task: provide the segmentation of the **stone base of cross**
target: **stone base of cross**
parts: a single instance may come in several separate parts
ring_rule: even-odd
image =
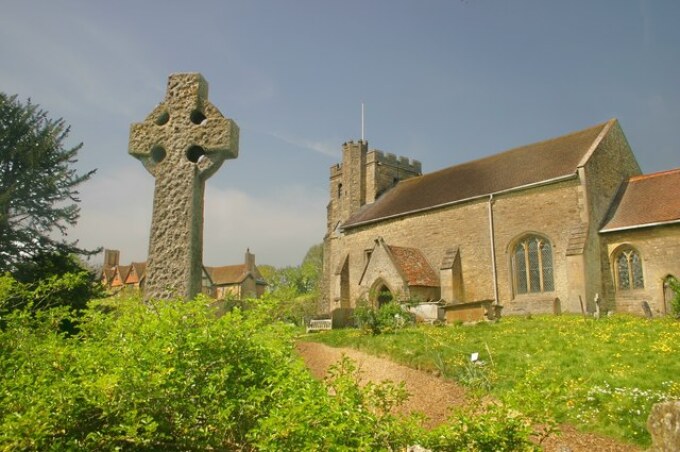
[[[178,73],[170,75],[165,100],[154,109],[143,122],[132,124],[130,130],[129,153],[141,161],[144,166],[155,178],[153,210],[144,292],[146,300],[152,299],[191,298],[201,292],[204,196],[205,180],[217,171],[224,161],[238,157],[239,129],[235,122],[224,117],[217,108],[208,101],[208,85],[200,73]]]

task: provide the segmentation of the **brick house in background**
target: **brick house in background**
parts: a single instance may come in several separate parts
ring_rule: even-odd
[[[235,299],[258,298],[263,295],[267,284],[255,264],[255,255],[246,250],[244,264],[218,267],[203,267],[203,293],[217,299]],[[108,288],[115,291],[127,288],[144,289],[146,262],[133,262],[129,265],[120,265],[120,254],[118,250],[110,250],[106,249],[101,278],[101,282]]]
[[[452,308],[483,303],[502,307],[505,314],[595,311],[595,298],[603,309],[642,313],[642,301],[646,301],[657,316],[669,313],[667,282],[670,276],[680,277],[680,169],[644,176],[617,120],[613,119],[596,126],[423,175],[420,162],[370,149],[365,141],[344,143],[341,163],[331,167],[326,236],[324,240],[324,292],[329,312],[348,313],[363,298],[376,306],[390,299],[435,301]]]
[[[245,254],[245,260],[244,264],[216,267],[203,267],[203,292],[217,299],[236,299],[241,300],[249,298],[259,298],[264,294],[267,284],[255,264],[255,255],[251,254],[248,248]]]

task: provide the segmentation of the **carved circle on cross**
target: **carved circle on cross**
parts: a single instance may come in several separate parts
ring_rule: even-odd
[[[129,153],[140,160],[148,171],[155,177],[159,176],[160,167],[171,165],[162,171],[168,175],[172,174],[171,168],[180,168],[183,162],[190,164],[196,169],[195,175],[204,180],[212,175],[221,165],[224,160],[238,157],[238,126],[231,120],[226,118],[207,100],[207,84],[199,74],[195,73],[171,74],[168,84],[168,89],[165,101],[157,106],[154,110],[143,122],[131,124]]]

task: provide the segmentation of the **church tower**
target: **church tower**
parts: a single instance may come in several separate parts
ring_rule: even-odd
[[[369,150],[367,141],[360,140],[356,142],[352,141],[344,143],[342,147],[342,163],[334,165],[330,171],[330,201],[328,205],[327,226],[329,234],[366,204],[371,204],[382,194],[402,180],[422,174],[421,162],[398,156],[373,149]]]
[[[332,312],[335,325],[343,325],[349,320],[351,312],[349,282],[351,273],[355,271],[356,257],[350,258],[344,244],[344,239],[340,226],[365,205],[373,203],[384,193],[401,181],[422,174],[421,163],[417,161],[372,149],[369,150],[367,141],[360,140],[356,142],[350,141],[342,145],[342,162],[330,168],[330,201],[327,207],[327,233],[324,240],[324,277],[323,281],[324,305]]]

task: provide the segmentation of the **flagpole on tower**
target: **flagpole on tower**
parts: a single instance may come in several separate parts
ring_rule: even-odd
[[[364,106],[364,102],[362,102],[361,105],[361,140],[364,141],[365,141],[365,125]]]

